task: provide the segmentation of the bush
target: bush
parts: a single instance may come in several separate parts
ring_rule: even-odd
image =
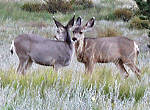
[[[150,20],[150,0],[134,0],[136,3],[141,13],[146,16],[149,17]]]
[[[139,17],[135,16],[135,17],[131,19],[130,24],[130,28],[134,28],[141,29],[146,28],[147,30],[150,26],[150,24],[149,20],[141,20]]]
[[[81,1],[77,0],[66,1],[62,0],[44,0],[45,2],[45,4],[33,3],[25,3],[21,8],[24,10],[31,12],[37,12],[42,11],[44,10],[49,12],[50,13],[55,13],[60,12],[64,13],[76,10],[82,10],[84,9],[93,7],[93,2],[90,0],[79,0]]]
[[[60,0],[47,0],[45,5],[47,9],[48,12],[53,13],[59,12],[66,13],[68,11],[72,11],[73,10],[72,7],[71,3],[66,1]]]
[[[121,36],[122,34],[123,33],[119,31],[115,28],[113,27],[109,27],[103,28],[105,29],[99,28],[97,26],[96,30],[98,37],[110,37]]]
[[[116,17],[125,21],[129,21],[131,18],[133,14],[132,11],[126,8],[121,8],[123,9],[116,9],[114,13],[114,14]]]
[[[38,12],[44,10],[45,10],[43,6],[41,4],[37,3],[36,4],[34,3],[25,3],[21,8],[26,11],[33,12]]]
[[[90,0],[71,0],[71,4],[72,4],[74,10],[80,10],[84,9],[91,8],[94,6],[92,1]]]

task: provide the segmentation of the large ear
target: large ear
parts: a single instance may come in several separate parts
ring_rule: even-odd
[[[79,26],[81,26],[81,17],[78,17],[76,21],[76,25]]]
[[[93,17],[86,23],[85,27],[90,28],[92,28],[94,25],[95,21],[95,17]]]
[[[59,28],[64,28],[64,27],[61,23],[56,20],[55,20],[54,16],[53,19],[58,29]]]
[[[85,32],[92,28],[94,25],[95,21],[95,17],[93,17],[85,24],[87,25],[83,26],[82,31],[86,31]]]
[[[69,28],[73,27],[75,18],[75,13],[73,17],[70,21],[69,21],[66,27],[69,29]]]

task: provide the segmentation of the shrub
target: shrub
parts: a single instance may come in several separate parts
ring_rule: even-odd
[[[33,3],[25,3],[21,8],[24,10],[31,12],[37,12],[42,11],[44,10],[49,12],[50,13],[55,13],[60,12],[64,13],[76,10],[80,10],[93,7],[93,2],[90,0],[80,0],[82,1],[76,0],[67,1],[61,0],[44,0],[45,2],[45,4]]]
[[[121,36],[122,34],[120,31],[113,27],[108,27],[101,29],[103,28],[98,28],[97,26],[96,30],[98,38],[99,37],[110,37]]]
[[[134,0],[136,3],[141,13],[146,16],[149,17],[150,20],[150,0]]]
[[[134,28],[141,29],[145,28],[148,29],[150,25],[150,24],[149,20],[141,20],[139,17],[135,16],[135,17],[131,19],[130,24],[130,28]]]
[[[46,6],[48,12],[53,13],[59,12],[66,13],[68,11],[72,11],[73,10],[72,7],[71,3],[63,0],[46,0],[48,1],[44,0],[46,1],[45,7]]]
[[[21,8],[26,11],[33,12],[38,12],[42,10],[44,10],[44,8],[41,4],[37,3],[25,3]]]
[[[90,8],[94,7],[93,6],[93,2],[90,0],[71,0],[70,2],[72,5],[74,10],[80,10]]]
[[[133,14],[132,11],[126,8],[121,8],[123,9],[116,9],[114,13],[114,15],[118,18],[123,20],[126,21],[130,20]]]

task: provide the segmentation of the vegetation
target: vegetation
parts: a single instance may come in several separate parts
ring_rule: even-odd
[[[42,11],[44,10],[54,14],[55,13],[60,12],[64,13],[72,11],[85,9],[88,8],[92,8],[93,6],[93,2],[89,0],[72,0],[68,1],[60,0],[44,0],[45,2],[44,4],[34,3],[25,3],[21,8],[24,10],[32,12],[37,12]]]
[[[129,21],[131,18],[133,14],[131,10],[126,8],[120,8],[122,9],[118,8],[120,9],[116,9],[114,13],[114,14],[116,17],[125,21]]]
[[[148,17],[150,21],[150,0],[145,0],[147,1],[143,0],[134,0],[136,3],[140,11],[143,15]]]
[[[0,108],[2,109],[3,108],[7,109],[11,108],[30,109],[35,108],[42,109],[46,108],[47,110],[50,106],[50,109],[62,108],[63,109],[67,108],[69,109],[71,105],[73,108],[77,107],[81,109],[88,108],[106,108],[103,103],[110,103],[109,107],[114,108],[118,108],[116,104],[121,104],[120,101],[125,101],[125,105],[131,102],[137,104],[139,103],[139,101],[144,95],[146,88],[147,84],[143,85],[142,81],[138,83],[138,80],[128,79],[123,81],[119,74],[114,76],[112,70],[104,66],[100,69],[98,68],[92,76],[88,76],[81,73],[78,73],[72,74],[72,72],[64,71],[62,71],[60,75],[53,73],[50,69],[34,71],[24,76],[16,74],[15,73],[13,68],[7,71],[0,71],[0,75],[1,81],[0,79],[1,89],[0,90],[1,94],[1,98],[6,101],[4,101]],[[2,95],[7,94],[5,97]],[[81,101],[81,103],[78,102]],[[67,104],[66,106],[64,105]],[[83,105],[86,104],[85,106]]]
[[[136,16],[132,18],[130,22],[130,28],[134,28],[141,29],[145,28],[148,29],[150,25],[150,24],[149,20],[142,20],[138,17]]]
[[[118,37],[116,36],[121,36],[122,34],[123,33],[114,27],[109,27],[111,26],[107,27],[103,27],[105,28],[98,27],[96,28],[96,32],[98,37],[116,37],[114,36]]]

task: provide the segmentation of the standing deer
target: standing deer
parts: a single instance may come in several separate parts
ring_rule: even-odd
[[[86,73],[92,73],[95,63],[108,63],[113,62],[121,72],[122,73],[124,73],[125,77],[128,77],[129,75],[124,66],[125,65],[126,65],[136,74],[139,79],[140,77],[140,70],[135,66],[136,62],[139,51],[139,49],[135,42],[134,41],[124,37],[115,37],[97,38],[85,38],[84,33],[86,31],[94,26],[95,19],[94,17],[89,20],[84,26],[81,26],[81,17],[78,17],[76,23],[76,27],[73,31],[73,36],[72,40],[75,41],[75,51],[77,58],[78,61],[84,63]]]
[[[17,69],[17,72],[20,73],[25,74],[27,69],[30,67],[31,67],[32,63],[34,62],[41,65],[49,66],[53,66],[54,70],[56,71],[61,67],[68,66],[70,63],[73,52],[73,46],[70,35],[69,30],[74,24],[75,14],[71,20],[70,20],[66,26],[64,26],[53,18],[54,21],[57,27],[58,28],[56,37],[61,38],[59,37],[64,38],[64,41],[52,40],[48,39],[41,36],[30,34],[24,34],[17,36],[13,42],[12,40],[12,44],[10,49],[12,54],[15,50],[19,60],[19,65]]]

